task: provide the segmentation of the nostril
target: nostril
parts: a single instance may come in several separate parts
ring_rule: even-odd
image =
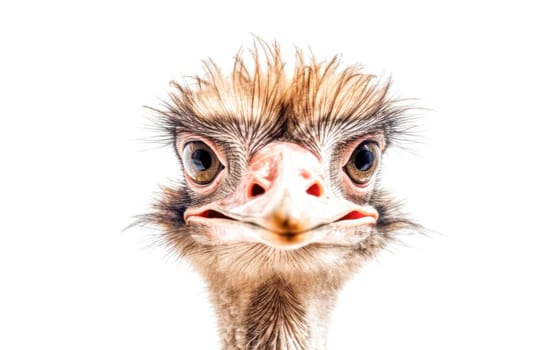
[[[255,197],[263,194],[266,192],[264,188],[258,184],[256,183],[252,185],[249,192],[249,197]]]
[[[318,183],[315,183],[309,187],[306,191],[309,194],[317,197],[321,197],[322,193],[322,190]]]

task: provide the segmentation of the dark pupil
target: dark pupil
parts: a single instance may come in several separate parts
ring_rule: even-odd
[[[202,149],[198,149],[192,153],[191,157],[194,168],[199,171],[204,171],[210,168],[210,167],[212,163],[212,158],[210,153],[206,150]]]
[[[370,169],[373,165],[374,157],[373,153],[369,150],[365,148],[360,148],[362,149],[357,150],[354,156],[354,166],[360,171],[366,171]]]

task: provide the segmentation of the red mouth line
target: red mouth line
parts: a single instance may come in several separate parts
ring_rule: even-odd
[[[359,211],[355,210],[353,210],[342,217],[335,221],[336,222],[347,220],[354,220],[362,218],[369,216],[370,215],[365,215],[365,214]]]
[[[225,215],[218,211],[212,210],[211,208],[200,213],[195,215],[195,216],[212,219],[225,219],[237,221],[235,219]]]
[[[226,219],[230,220],[237,221],[237,220],[226,215],[216,210],[209,209],[195,215],[196,216],[211,219]],[[357,210],[353,210],[348,213],[342,217],[333,222],[338,222],[348,220],[355,220],[363,218],[369,216]]]

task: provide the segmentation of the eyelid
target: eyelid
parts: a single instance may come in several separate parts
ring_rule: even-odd
[[[214,153],[221,164],[222,164],[223,168],[227,168],[228,164],[227,162],[227,158],[223,157],[225,153],[222,150],[217,144],[217,143],[208,138],[195,134],[187,132],[181,132],[176,135],[175,140],[175,145],[176,151],[181,161],[183,162],[184,151],[187,144],[191,142],[197,141],[205,143]]]
[[[375,140],[373,139],[369,139],[363,142],[366,142],[364,143],[372,144],[379,148],[380,147],[379,143]]]
[[[220,173],[224,168],[222,164],[216,155],[215,151],[208,145],[201,141],[188,141],[184,147],[183,158],[183,163],[185,176],[199,186],[207,186],[214,182]],[[204,162],[199,159],[194,157],[195,153],[201,150],[204,151],[209,157],[209,162],[207,165],[198,162]],[[199,164],[203,166],[203,169],[198,168]]]
[[[338,154],[340,162],[338,169],[339,174],[344,178],[346,186],[352,189],[366,189],[373,183],[381,164],[381,160],[385,142],[383,134],[369,134],[350,140],[343,145]],[[367,146],[374,155],[374,160],[372,169],[369,174],[369,178],[359,177],[356,172],[353,171],[354,167],[349,164],[355,151],[363,144],[367,144]]]
[[[182,166],[183,175],[184,179],[190,188],[201,194],[208,194],[213,192],[219,185],[227,174],[228,160],[223,149],[210,139],[200,135],[188,132],[180,132],[176,134],[174,145],[176,153]],[[221,165],[221,169],[214,179],[209,184],[199,184],[193,181],[185,172],[186,171],[184,163],[184,153],[185,147],[188,143],[195,141],[204,142],[213,151]]]
[[[379,152],[378,153],[381,157],[385,146],[385,139],[383,133],[376,133],[372,134],[367,134],[347,141],[338,152],[341,167],[345,166],[349,160],[351,156],[353,151],[362,143],[368,141],[377,147]]]

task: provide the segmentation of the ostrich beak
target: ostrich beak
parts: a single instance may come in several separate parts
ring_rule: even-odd
[[[325,168],[320,160],[308,150],[294,143],[276,142],[268,145],[255,154],[249,164],[248,170],[237,190],[233,195],[217,203],[194,209],[188,209],[185,214],[185,221],[205,219],[205,224],[212,219],[226,219],[252,227],[239,232],[233,223],[226,233],[217,234],[218,238],[240,240],[259,241],[280,249],[294,249],[315,242],[339,243],[348,239],[336,226],[351,225],[374,225],[379,215],[374,208],[359,205],[334,195],[325,178]]]

